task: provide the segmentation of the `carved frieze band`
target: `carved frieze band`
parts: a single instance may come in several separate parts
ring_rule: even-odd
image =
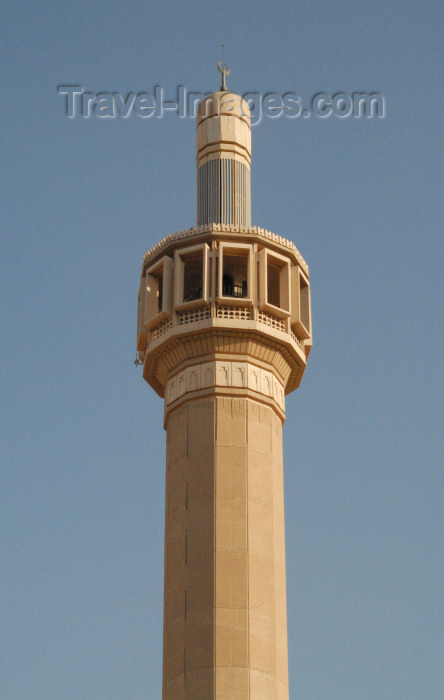
[[[187,393],[214,387],[243,388],[252,390],[276,401],[277,405],[283,410],[285,409],[284,389],[282,385],[272,372],[247,362],[225,361],[216,360],[195,365],[186,368],[173,377],[167,382],[165,398],[166,407]]]

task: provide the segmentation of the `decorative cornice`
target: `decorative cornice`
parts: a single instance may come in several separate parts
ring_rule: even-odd
[[[281,342],[253,331],[244,334],[237,329],[203,329],[199,332],[192,333],[176,338],[171,338],[151,351],[148,349],[144,364],[144,378],[161,397],[165,396],[167,382],[171,376],[184,369],[183,364],[189,364],[225,360],[240,363],[246,359],[252,364],[268,366],[274,370],[274,375],[280,378],[286,394],[299,386],[306,363]],[[234,359],[227,360],[230,355]]]
[[[165,396],[165,406],[167,410],[175,402],[188,394],[207,389],[230,388],[237,390],[250,390],[269,399],[273,399],[281,410],[285,412],[285,403],[284,388],[282,384],[272,372],[249,362],[222,360],[216,360],[192,365],[183,369],[167,381]]]
[[[243,234],[262,238],[266,241],[270,241],[286,248],[294,254],[299,264],[306,274],[309,274],[308,265],[292,241],[272,232],[260,227],[255,226],[251,227],[239,226],[226,226],[222,224],[212,224],[190,228],[167,235],[144,255],[142,266],[142,275],[145,268],[150,261],[161,254],[167,247],[176,242],[202,235],[216,233]]]

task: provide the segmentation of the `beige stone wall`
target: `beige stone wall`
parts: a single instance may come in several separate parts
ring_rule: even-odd
[[[190,401],[168,415],[167,423],[167,449],[165,571],[164,663],[163,700],[207,700],[285,700],[288,696],[282,437],[282,423],[276,412],[269,406],[252,399],[213,396]]]

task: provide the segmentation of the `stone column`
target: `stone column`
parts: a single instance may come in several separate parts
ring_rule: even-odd
[[[164,655],[163,699],[254,700],[288,699],[282,436],[283,412],[269,400],[263,401],[230,392],[239,363],[218,363],[231,377],[223,388],[213,387],[212,394],[199,398],[199,388],[184,393],[181,406],[166,414],[167,446],[165,563]],[[262,375],[262,380],[273,379],[272,371],[243,362],[245,372]]]

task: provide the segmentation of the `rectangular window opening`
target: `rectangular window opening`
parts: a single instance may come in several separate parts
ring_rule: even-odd
[[[267,302],[272,305],[276,307],[281,307],[280,292],[280,282],[281,268],[277,265],[273,264],[272,262],[268,262],[267,269]]]
[[[157,307],[158,313],[161,313],[163,308],[163,276],[162,271],[158,276],[158,302]]]
[[[145,322],[151,328],[166,318],[171,316],[172,306],[172,295],[173,287],[172,272],[173,262],[170,257],[165,256],[148,269],[146,275],[146,317]]]
[[[243,298],[248,298],[248,265],[249,261],[248,252],[244,254],[223,254],[223,261],[222,296],[226,297]]]
[[[202,251],[198,251],[195,253],[191,254],[183,259],[184,269],[184,282],[183,301],[184,303],[202,299],[203,295],[203,256]]]
[[[284,256],[276,252],[264,248],[259,251],[259,308],[264,311],[280,318],[287,318],[290,314],[290,261]]]
[[[307,283],[304,278],[300,275],[300,308],[301,320],[303,324],[308,331],[310,330],[310,322],[309,299],[309,288]]]
[[[218,297],[224,300],[230,299],[230,302],[223,302],[238,306],[246,305],[250,306],[252,302],[253,292],[253,248],[250,244],[221,242],[219,245],[217,273]]]

